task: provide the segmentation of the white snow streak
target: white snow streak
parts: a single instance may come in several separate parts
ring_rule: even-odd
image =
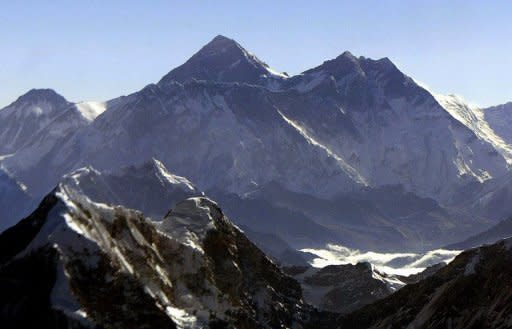
[[[345,162],[345,160],[335,153],[330,149],[316,140],[307,132],[305,128],[300,125],[299,123],[292,120],[285,116],[282,112],[278,110],[278,112],[283,119],[290,125],[295,129],[311,144],[318,147],[327,153],[331,157],[335,159],[343,170],[353,179],[359,183],[367,186],[368,185],[367,181],[363,177],[359,175],[355,169]]]

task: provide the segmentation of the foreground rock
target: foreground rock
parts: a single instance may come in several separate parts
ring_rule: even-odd
[[[159,224],[148,220],[139,212],[120,207],[112,207],[93,202],[71,188],[62,185],[48,196],[34,213],[0,236],[0,286],[2,290],[0,297],[0,321],[6,328],[17,327],[75,328],[86,327],[109,328],[231,328],[277,328],[282,327],[305,328],[316,315],[314,310],[303,303],[300,286],[296,281],[285,275],[228,220],[215,203],[205,198],[191,198],[179,203]]]
[[[428,278],[407,286],[390,296],[351,314],[334,320],[337,328],[511,328],[512,321],[512,240],[508,239],[493,245],[470,250],[462,253],[453,261]]]

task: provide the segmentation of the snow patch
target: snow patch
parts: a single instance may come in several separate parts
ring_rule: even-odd
[[[202,243],[208,231],[215,228],[214,220],[211,213],[208,205],[203,205],[203,201],[215,204],[207,198],[195,197],[197,198],[190,198],[178,204],[171,212],[161,223],[157,224],[161,231],[167,235],[177,240],[181,243],[194,249],[203,254]]]
[[[87,121],[91,122],[98,116],[106,110],[106,103],[104,102],[88,101],[86,102],[80,102],[75,104],[76,107],[81,114]]]
[[[306,128],[302,127],[298,122],[294,121],[287,117],[280,111],[278,109],[278,112],[283,119],[291,126],[311,144],[318,147],[327,153],[330,157],[334,158],[343,170],[353,179],[357,182],[363,185],[368,186],[368,182],[352,167],[342,158],[326,146],[317,141],[316,139],[307,132]]]
[[[195,191],[195,187],[193,185],[188,179],[184,177],[171,174],[160,161],[154,158],[153,157],[153,161],[157,169],[159,174],[164,178],[171,184],[176,185],[181,185],[185,186],[188,190],[193,191]]]
[[[193,315],[190,314],[184,310],[170,306],[166,306],[165,310],[169,317],[174,321],[178,328],[194,328],[196,323],[197,323],[197,318]]]

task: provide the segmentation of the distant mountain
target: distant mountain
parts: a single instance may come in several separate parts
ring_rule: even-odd
[[[205,198],[191,198],[177,204],[159,225],[147,219],[141,213],[121,207],[111,207],[91,201],[75,190],[62,185],[51,194],[47,196],[35,212],[15,226],[0,235],[0,284],[2,288],[0,320],[5,327],[84,327],[119,328],[124,327],[155,328],[198,328],[240,327],[249,328],[306,327],[316,312],[303,303],[299,284],[284,274],[229,221],[215,203]]]
[[[387,249],[435,247],[459,240],[491,226],[484,213],[468,214],[466,210],[491,181],[508,175],[506,156],[496,150],[495,145],[455,118],[427,91],[402,72],[387,58],[376,60],[355,56],[347,52],[312,69],[292,77],[277,73],[233,40],[219,35],[182,65],[169,72],[156,84],[151,84],[139,91],[104,103],[99,111],[92,105],[69,105],[82,114],[86,113],[94,120],[65,119],[65,123],[84,121],[68,131],[49,126],[18,148],[15,153],[0,160],[3,166],[37,198],[47,194],[66,174],[89,165],[101,172],[117,170],[156,158],[176,175],[188,178],[201,191],[220,191],[219,195],[233,195],[240,200],[271,206],[272,219],[287,213],[284,223],[295,217],[302,221],[292,232],[279,230],[279,237],[294,246],[300,240],[317,245],[334,240],[345,245]],[[438,204],[434,213],[414,202],[419,208],[411,210],[405,202],[399,205],[408,209],[400,220],[392,221],[378,209],[363,210],[358,218],[342,213],[326,222],[318,212],[307,213],[298,205],[283,207],[251,194],[275,182],[288,194],[305,194],[314,199],[328,201],[330,209],[334,209],[339,196],[396,186],[420,200],[429,199]],[[270,230],[271,223],[260,222],[261,231],[254,225],[249,227],[261,233],[277,234]],[[247,213],[236,217],[254,222],[254,214]],[[228,212],[237,206],[224,203]],[[369,229],[367,223],[378,223]],[[358,206],[365,206],[363,197]],[[312,231],[302,230],[307,225]]]
[[[452,244],[446,247],[448,249],[463,250],[480,246],[485,245],[493,244],[503,239],[510,238],[512,237],[512,218],[508,218],[500,222],[496,225],[487,230],[475,235],[468,238],[458,243]]]
[[[270,183],[241,198],[235,195],[224,195],[214,190],[205,192],[221,203],[227,214],[244,224],[262,232],[269,232],[280,236],[297,248],[324,247],[326,242],[335,243],[362,250],[401,251],[424,251],[456,241],[458,236],[468,236],[477,232],[477,228],[485,229],[492,223],[473,213],[442,206],[433,199],[419,197],[413,193],[404,191],[401,186],[388,186],[341,194],[330,199],[318,198],[306,193],[292,192],[276,183]]]
[[[512,110],[512,106],[506,104],[485,109],[480,108],[467,102],[459,96],[455,95],[443,96],[445,95],[434,94],[438,102],[456,119],[473,131],[479,138],[488,142],[494,146],[496,150],[506,159],[509,164],[512,164],[512,140],[510,137],[510,125],[507,123],[512,123],[512,116],[509,115],[509,109]],[[499,221],[512,216],[512,208],[508,206],[512,201],[512,173],[509,171],[503,175],[487,182],[479,186],[460,193],[459,201],[463,208],[470,208],[473,213],[490,219]]]
[[[69,157],[65,154],[58,158],[50,158],[49,154],[59,149],[66,140],[91,123],[94,118],[105,110],[103,103],[91,102],[71,103],[51,89],[32,89],[5,108],[0,110],[0,162],[8,162],[4,165],[16,179],[25,185],[37,201],[41,198],[57,184],[63,173],[62,168],[66,162],[71,161]],[[44,171],[44,176],[33,166],[39,162],[45,163],[49,166],[56,166],[56,168],[49,171]],[[36,182],[41,189],[36,188],[32,182]]]
[[[0,110],[0,155],[5,154],[13,153],[26,146],[32,143],[40,147],[41,145],[46,146],[44,140],[61,138],[65,137],[75,130],[79,129],[91,121],[97,116],[105,110],[101,102],[83,102],[74,104],[68,101],[62,96],[50,89],[32,89],[8,106]],[[49,146],[44,150],[49,151]]]
[[[50,89],[32,89],[7,107],[0,110],[0,154],[8,154],[16,151],[26,144],[34,140],[34,136],[63,113],[71,104],[63,97]]]
[[[210,42],[202,48],[185,63],[178,68],[174,69],[162,78],[158,84],[164,86],[170,83],[177,82],[184,83],[193,80],[200,80],[222,82],[243,82],[251,84],[267,83],[268,79],[275,79],[276,82],[287,78],[286,74],[275,72],[268,65],[246,50],[239,44],[235,41],[219,34]]]
[[[485,119],[496,133],[504,139],[507,143],[512,144],[512,102],[504,104],[495,106],[484,109],[484,113]]]
[[[482,109],[474,105],[468,104],[462,97],[455,95],[444,95],[434,94],[436,99],[452,116],[470,129],[481,139],[486,141],[495,147],[496,151],[500,152],[510,164],[512,161],[512,139],[504,135],[504,129],[497,129],[496,122],[502,120],[491,119],[491,113],[496,113],[500,110],[486,109]],[[510,123],[512,124],[512,115]]]
[[[69,154],[72,161],[47,168],[50,172],[67,171],[90,164],[101,169],[130,164],[154,156],[178,174],[189,178],[204,190],[221,185],[228,191],[243,194],[274,179],[293,191],[306,191],[318,196],[327,196],[365,186],[376,187],[391,184],[400,184],[410,191],[446,202],[452,199],[454,193],[469,183],[482,182],[506,173],[506,163],[490,144],[477,138],[472,131],[451,117],[427,91],[397,69],[389,59],[373,60],[354,56],[348,52],[300,75],[288,78],[275,78],[265,65],[233,40],[219,36],[204,47],[187,62],[169,73],[156,85],[150,85],[137,93],[109,102],[108,111],[72,138],[66,139],[61,148],[48,153],[54,160]],[[273,88],[266,86],[270,78],[274,83]],[[37,161],[36,166],[48,166]],[[103,145],[102,153],[96,146]]]

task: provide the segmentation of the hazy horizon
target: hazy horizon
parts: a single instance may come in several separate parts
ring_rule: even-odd
[[[507,18],[509,3],[505,1],[467,3],[462,1],[417,3],[404,4],[398,1],[364,1],[356,3],[325,3],[310,5],[303,1],[272,3],[244,4],[227,1],[200,3],[184,3],[169,1],[154,1],[150,6],[140,3],[114,1],[107,3],[92,0],[88,5],[59,1],[44,3],[29,1],[23,3],[6,3],[0,15],[0,28],[8,32],[0,36],[4,51],[0,54],[0,75],[5,82],[0,94],[1,109],[32,88],[52,88],[71,101],[105,100],[136,91],[148,84],[156,82],[170,70],[182,64],[205,44],[218,34],[234,39],[276,70],[294,75],[335,57],[347,50],[358,56],[377,58],[388,57],[406,74],[438,93],[461,95],[469,102],[484,106],[495,105],[511,101],[512,45],[507,40],[512,31],[512,23]]]

